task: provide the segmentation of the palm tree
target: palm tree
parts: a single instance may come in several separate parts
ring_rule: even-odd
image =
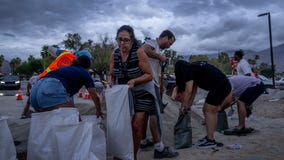
[[[12,74],[16,74],[14,72],[16,67],[17,68],[21,63],[21,59],[18,57],[14,58],[10,61],[10,64],[9,62],[11,69],[12,67]]]
[[[32,55],[29,55],[28,60],[28,62],[34,61],[35,59],[36,58]]]
[[[3,63],[5,59],[4,60],[4,55],[0,55],[0,68],[1,68]],[[1,71],[1,70],[0,69],[0,71]]]

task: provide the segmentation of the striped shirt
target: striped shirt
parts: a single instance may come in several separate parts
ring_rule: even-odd
[[[127,59],[126,62],[122,62],[122,59],[119,48],[118,50],[117,48],[114,53],[114,66],[113,73],[115,80],[118,84],[127,84],[128,81],[134,78],[136,78],[141,76],[144,74],[142,70],[139,66],[139,62],[137,54],[138,47],[133,47],[131,50]]]

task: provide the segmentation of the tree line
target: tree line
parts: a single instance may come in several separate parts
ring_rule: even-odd
[[[107,35],[101,36],[99,37],[100,41],[99,43],[94,43],[94,41],[90,39],[82,43],[82,37],[77,33],[69,33],[65,35],[65,39],[60,44],[64,46],[64,48],[73,52],[82,50],[87,49],[94,56],[93,62],[91,67],[93,71],[99,75],[103,78],[103,74],[107,72],[109,65],[109,59],[112,52],[116,46],[116,42],[111,40]],[[26,78],[30,77],[34,72],[40,72],[44,70],[55,58],[53,57],[47,52],[48,46],[44,44],[40,52],[41,58],[36,59],[33,55],[29,55],[28,60],[23,62],[19,57],[13,58],[9,63],[11,70],[12,74],[16,74]],[[190,62],[199,61],[207,61],[217,67],[226,74],[231,74],[232,70],[230,62],[230,58],[228,54],[224,52],[219,53],[217,58],[210,58],[206,55],[192,55],[186,60]],[[248,59],[249,64],[250,63],[254,70],[263,75],[268,77],[272,77],[272,72],[271,67],[267,64],[263,63],[258,66],[256,65],[259,58],[259,56],[255,55],[254,59]],[[169,58],[169,64],[167,65],[166,72],[169,73],[174,73],[174,65],[177,60],[185,59],[182,55],[178,55],[177,52],[171,49],[167,49],[169,50],[164,50],[162,54]],[[5,60],[4,55],[0,55],[0,68]],[[52,46],[59,48],[59,44],[53,44]],[[148,37],[145,37],[144,41],[152,38]],[[141,40],[141,44],[143,44]]]

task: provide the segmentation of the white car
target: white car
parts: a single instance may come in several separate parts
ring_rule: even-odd
[[[284,78],[279,78],[281,79],[277,80],[277,83],[284,84]]]
[[[266,77],[262,75],[258,75],[257,78],[258,78],[262,81],[266,88],[273,88],[273,83],[271,79],[269,79]]]
[[[282,89],[283,88],[284,90],[284,78],[280,78],[279,80],[275,81],[275,84],[276,88],[281,88]]]

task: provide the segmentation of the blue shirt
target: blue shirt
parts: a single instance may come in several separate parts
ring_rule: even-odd
[[[62,67],[54,71],[48,73],[44,78],[51,77],[51,78],[55,78],[61,81],[67,92],[68,93],[72,96],[75,94],[84,86],[87,88],[94,88],[94,83],[91,76],[90,75],[85,69],[79,66],[68,66],[66,67]]]

